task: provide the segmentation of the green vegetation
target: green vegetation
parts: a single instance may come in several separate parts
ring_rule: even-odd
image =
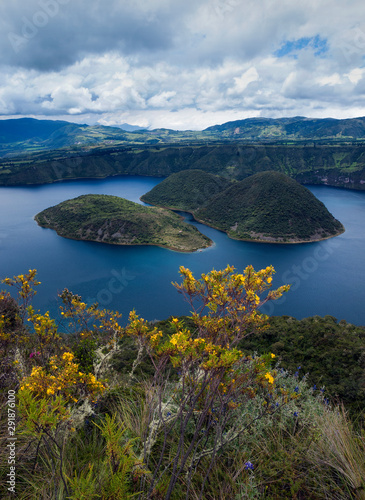
[[[275,119],[271,118],[252,118],[228,122],[221,125],[217,125],[207,128],[206,131],[215,134],[219,134],[228,139],[234,140],[248,138],[252,140],[284,140],[298,141],[308,139],[313,141],[326,139],[327,140],[346,140],[363,139],[365,135],[365,121],[364,117],[351,119],[345,119],[341,120],[329,118],[323,119],[314,119],[301,117]]]
[[[143,200],[157,205],[191,211],[197,220],[224,231],[232,238],[261,241],[298,243],[304,241],[315,241],[340,234],[344,230],[342,225],[330,214],[324,205],[306,188],[287,176],[278,172],[262,172],[249,177],[239,182],[228,183],[224,179],[209,175],[204,172],[187,170],[171,176],[143,196]]]
[[[233,144],[201,144],[193,142],[189,145],[173,144],[163,146],[132,143],[124,147],[98,144],[90,146],[79,145],[59,150],[26,154],[16,157],[3,158],[0,162],[0,186],[50,183],[66,179],[91,178],[101,178],[117,175],[143,175],[162,177],[188,169],[197,169],[229,179],[242,180],[249,176],[262,171],[272,170],[284,173],[304,184],[322,184],[360,190],[365,189],[365,148],[362,144],[328,145],[319,145],[311,143],[303,145],[269,144],[260,145],[243,143]]]
[[[211,245],[211,240],[202,234],[193,226],[182,221],[181,217],[169,211],[157,208],[149,208],[115,196],[103,195],[84,195],[49,208],[36,215],[35,219],[41,227],[55,229],[59,235],[75,239],[122,245],[156,245],[179,251],[194,251]]]
[[[351,354],[357,354],[364,339],[360,330],[330,317],[306,319],[293,325],[292,317],[273,318],[267,329],[268,318],[258,312],[267,300],[277,300],[289,287],[270,290],[273,271],[272,266],[256,272],[250,265],[240,274],[229,266],[224,270],[211,272],[196,280],[189,269],[181,268],[182,282],[173,285],[190,304],[193,312],[190,318],[172,318],[154,326],[131,312],[125,329],[119,325],[120,314],[87,304],[66,289],[60,295],[63,324],[59,326],[46,314],[37,313],[30,305],[37,285],[35,270],[1,281],[15,290],[16,300],[4,291],[0,292],[0,374],[2,382],[0,397],[1,440],[6,443],[14,422],[16,439],[16,477],[13,489],[8,478],[10,451],[3,445],[0,455],[1,498],[37,499],[41,498],[122,500],[137,497],[142,500],[194,498],[203,500],[252,498],[279,499],[364,499],[365,436],[359,421],[355,427],[343,406],[334,406],[326,389],[325,396],[297,372],[293,375],[284,369],[266,342],[284,338],[284,328],[290,329],[285,347],[278,350],[291,362],[289,352],[310,363],[310,339],[321,338],[316,347],[331,364],[335,343],[324,341],[345,327],[350,353],[345,360],[349,366]],[[326,374],[327,381],[337,377],[331,365]],[[361,386],[363,371],[352,371]],[[262,354],[248,354],[257,344]],[[132,356],[125,356],[127,345]],[[296,341],[296,350],[289,344]]]
[[[142,129],[131,131],[123,130],[122,128],[97,125],[92,126],[61,121],[45,120],[38,120],[30,118],[3,120],[0,124],[0,157],[27,152],[38,152],[61,148],[78,148],[83,147],[87,148],[116,146],[135,145],[156,145],[174,142],[199,142],[207,138],[214,142],[219,138],[208,132],[177,131],[165,129],[158,129],[151,131]]]
[[[208,128],[202,131],[178,131],[161,128],[153,130],[123,130],[122,128],[97,125],[91,126],[60,121],[44,120],[38,120],[27,118],[4,120],[0,124],[0,156],[4,156],[17,153],[42,151],[63,148],[85,147],[92,148],[97,147],[141,145],[154,145],[158,147],[168,144],[181,144],[200,145],[209,143],[248,142],[266,143],[274,140],[286,143],[302,143],[324,141],[338,144],[353,141],[363,141],[365,137],[365,118],[359,118],[343,120],[325,119],[311,119],[299,117],[278,119],[260,118],[255,118],[230,122]]]
[[[166,179],[157,185],[149,192],[140,198],[144,202],[176,210],[192,211],[204,205],[217,194],[223,191],[231,184],[227,179],[199,170],[185,170],[171,175]]]
[[[113,127],[79,125],[74,123],[27,119],[5,120],[0,124],[0,185],[42,184],[67,179],[91,177],[99,178],[114,175],[139,175],[166,176],[187,169],[197,169],[230,179],[241,180],[255,173],[268,170],[280,171],[303,183],[332,185],[353,189],[365,189],[365,119],[361,118],[345,120],[295,118],[278,119],[247,119],[215,126],[202,131],[176,131],[165,129],[128,131]]]
[[[352,325],[344,320],[338,321],[332,316],[320,317],[316,316],[298,320],[289,316],[269,317],[267,329],[255,335],[249,336],[240,342],[240,348],[247,353],[252,355],[256,353],[260,355],[270,352],[275,354],[280,367],[294,374],[299,381],[305,376],[306,381],[318,392],[322,389],[326,397],[341,401],[351,413],[353,417],[362,420],[365,424],[365,327]],[[123,365],[130,369],[129,360],[132,356],[127,350],[120,353],[119,368]],[[171,334],[170,319],[159,322],[154,325],[166,334]],[[179,319],[187,328],[194,329],[194,324],[190,317],[180,317]],[[144,366],[144,370],[148,370],[148,366]]]
[[[256,352],[260,354],[271,351],[279,358],[282,367],[301,376],[307,374],[307,380],[312,386],[316,385],[318,392],[323,385],[326,390],[326,394],[333,398],[337,397],[354,414],[364,419],[365,395],[365,328],[355,326],[343,320],[338,322],[335,317],[329,316],[321,317],[317,316],[299,320],[292,317],[286,316],[282,317],[270,317],[269,322],[269,328],[257,336],[252,336],[242,341],[241,348],[247,352]]]
[[[213,198],[205,207],[200,208],[193,213],[196,218],[226,232],[231,237],[239,239],[250,239],[262,241],[295,243],[305,241],[314,241],[337,235],[344,231],[343,225],[331,215],[323,204],[306,188],[287,176],[277,172],[262,172],[254,175],[233,185]]]

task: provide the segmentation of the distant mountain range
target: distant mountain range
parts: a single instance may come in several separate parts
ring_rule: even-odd
[[[0,120],[0,154],[12,152],[18,153],[52,149],[56,149],[79,145],[94,144],[98,144],[106,141],[109,139],[125,140],[124,132],[120,128],[97,126],[91,126],[84,124],[77,124],[64,121],[40,120],[29,118],[23,118],[19,119]]]
[[[365,139],[365,117],[349,119],[334,119],[330,118],[320,119],[314,119],[301,117],[275,119],[267,118],[252,118],[224,123],[207,128],[205,132],[217,133],[228,138],[243,138],[256,141],[266,139],[278,140],[287,139],[296,140],[311,139]]]
[[[254,118],[225,123],[199,131],[177,131],[166,129],[144,130],[127,130],[117,127],[69,123],[65,121],[39,120],[28,118],[0,120],[0,185],[41,184],[66,179],[93,177],[101,178],[113,175],[145,175],[162,177],[188,169],[197,169],[229,179],[242,180],[255,173],[271,170],[282,172],[303,184],[322,184],[353,189],[365,190],[365,117],[341,120],[295,117],[282,119]]]
[[[210,127],[202,131],[177,131],[166,129],[147,130],[136,126],[125,124],[113,127],[98,125],[77,124],[64,121],[42,120],[27,118],[0,120],[0,156],[5,156],[9,154],[67,148],[76,149],[86,147],[102,146],[151,145],[160,145],[181,143],[186,144],[197,144],[239,142],[269,143],[274,142],[286,143],[316,141],[337,142],[361,141],[365,140],[365,117],[338,120],[330,118],[322,119],[314,119],[301,117],[275,119],[267,118],[252,118],[224,123]]]

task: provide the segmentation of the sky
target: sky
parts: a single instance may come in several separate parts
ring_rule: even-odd
[[[80,123],[111,125],[131,124],[152,129],[201,130],[211,125],[252,117],[286,117],[295,116],[345,118],[365,116],[365,3],[361,0],[266,0],[3,0],[0,5],[0,118],[32,117],[42,119],[60,119]]]

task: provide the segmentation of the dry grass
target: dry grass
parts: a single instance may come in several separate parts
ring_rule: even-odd
[[[336,411],[329,411],[316,420],[316,425],[320,432],[320,437],[310,451],[309,457],[313,464],[317,464],[326,466],[346,483],[354,498],[364,500],[365,498],[365,438],[354,431],[353,425],[349,419],[343,406]]]

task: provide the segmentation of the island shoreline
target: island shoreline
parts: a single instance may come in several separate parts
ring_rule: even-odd
[[[209,246],[197,248],[196,250],[186,250],[176,249],[176,248],[153,243],[135,243],[137,244],[129,243],[118,243],[98,241],[93,239],[81,238],[75,238],[61,234],[56,229],[42,226],[37,219],[37,215],[34,215],[33,218],[37,223],[39,227],[46,230],[51,229],[49,230],[55,231],[58,236],[69,239],[75,241],[82,241],[95,243],[109,245],[126,247],[139,246],[154,246],[176,252],[181,253],[191,253],[200,252],[209,248],[215,246],[215,242],[210,239],[211,243]],[[183,217],[180,218],[183,219]]]
[[[346,231],[345,227],[341,223],[342,230],[336,234],[322,238],[309,240],[297,241],[272,241],[256,239],[242,238],[236,238],[231,235],[227,232],[200,219],[198,219],[192,211],[175,208],[159,205],[155,205],[149,204],[149,205],[171,210],[176,211],[188,213],[193,216],[195,221],[219,231],[227,235],[230,239],[238,241],[242,241],[254,243],[267,244],[284,245],[288,244],[293,245],[309,243],[314,243],[327,240],[341,235]],[[143,194],[139,199],[145,203],[148,203],[143,200]]]

